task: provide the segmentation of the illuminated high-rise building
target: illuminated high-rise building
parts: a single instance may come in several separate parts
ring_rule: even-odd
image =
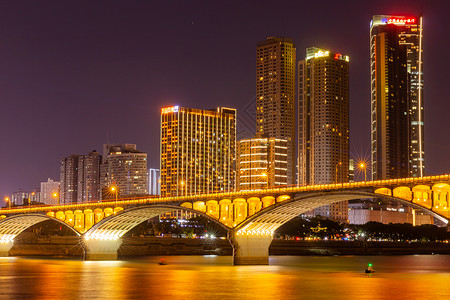
[[[314,47],[306,49],[306,59],[299,61],[298,68],[298,185],[311,185],[349,182],[349,56]],[[347,201],[323,206],[314,210],[313,215],[321,215],[340,222],[346,222],[348,218],[348,212]]]
[[[387,15],[377,15],[372,18],[370,29],[371,71],[371,129],[372,151],[372,173],[373,179],[388,179],[413,176],[418,177],[424,176],[425,164],[424,155],[424,110],[423,87],[423,48],[422,17],[411,17]]]
[[[314,47],[306,49],[306,59],[299,62],[298,69],[298,171],[298,184],[303,185],[325,184],[348,182],[349,158],[349,56]]]
[[[140,196],[144,196],[148,194],[147,159],[147,154],[137,150],[135,144],[104,144],[103,148],[102,163],[100,169],[100,183],[102,199],[107,199],[122,198]]]
[[[256,133],[269,137],[286,139],[288,144],[287,158],[288,162],[287,181],[288,185],[295,183],[295,75],[296,49],[292,39],[281,37],[270,37],[265,41],[257,43],[256,65]]]
[[[161,152],[160,168],[161,196],[172,196],[189,195],[223,191],[233,191],[235,183],[235,155],[236,133],[236,110],[222,107],[212,110],[204,110],[174,106],[161,109],[161,139],[160,144]]]
[[[287,139],[268,138],[257,136],[250,139],[244,139],[237,142],[236,175],[236,186],[237,190],[243,191],[282,187],[287,185],[287,171],[288,167],[287,158]]]

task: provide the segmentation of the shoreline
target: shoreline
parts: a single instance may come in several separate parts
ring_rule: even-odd
[[[346,241],[308,241],[274,240],[269,249],[269,255],[317,256],[352,255],[396,255],[433,254],[450,254],[450,243],[430,242],[390,242]],[[131,238],[124,238],[122,245],[118,251],[119,257],[166,255],[233,255],[232,247],[228,240],[224,239],[207,240],[203,239],[173,238],[147,237],[135,237]],[[55,256],[62,257],[83,256],[83,250],[82,241],[79,237],[71,236],[33,237],[29,236],[20,239],[16,242],[10,252],[10,256]]]

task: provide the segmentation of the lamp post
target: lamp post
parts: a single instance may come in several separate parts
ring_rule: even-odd
[[[9,209],[11,209],[11,203],[9,197],[5,197],[5,202],[9,203],[8,204]]]
[[[60,204],[60,200],[59,196],[57,192],[53,192],[52,196],[54,197],[52,198],[56,198],[57,202],[58,207]]]
[[[367,169],[367,165],[364,163],[360,163],[359,166],[360,169],[363,170],[364,170],[364,177],[365,175],[364,180],[365,181],[367,181],[366,173]]]
[[[266,183],[267,187],[266,187],[268,190],[269,186],[269,178],[268,174],[264,172],[264,173],[261,174],[261,177],[264,177],[266,179]]]
[[[118,195],[118,188],[116,186],[112,185],[111,187],[110,185],[110,192],[114,194],[115,196],[115,201],[117,205]]]
[[[340,162],[336,164],[335,173],[335,184],[339,183],[338,182],[338,168],[341,164],[342,166],[342,162]]]

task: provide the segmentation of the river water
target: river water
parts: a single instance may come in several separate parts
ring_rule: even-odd
[[[271,256],[269,266],[232,266],[230,256],[167,256],[167,265],[156,264],[161,257],[147,257],[138,259],[117,261],[88,261],[61,259],[23,258],[0,258],[0,299],[215,299],[395,299],[450,299],[450,255],[417,255],[415,256],[345,256],[327,257],[287,256]],[[363,270],[370,261],[377,273],[364,275]]]

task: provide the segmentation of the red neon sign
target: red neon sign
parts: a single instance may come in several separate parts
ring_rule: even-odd
[[[387,22],[388,24],[403,25],[410,24],[414,24],[416,23],[416,19],[414,18],[389,18]]]

